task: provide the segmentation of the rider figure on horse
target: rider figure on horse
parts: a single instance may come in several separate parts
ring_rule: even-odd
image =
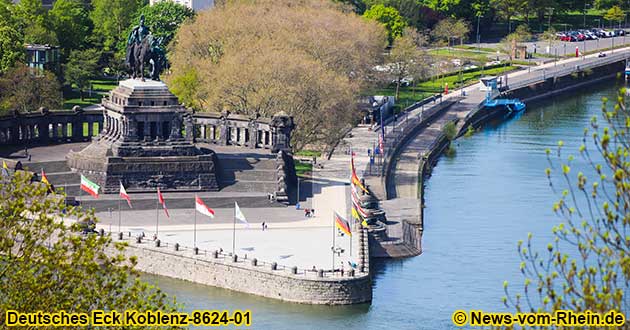
[[[139,25],[134,27],[130,33],[127,42],[126,63],[130,68],[134,68],[136,64],[134,63],[135,57],[134,59],[135,49],[141,46],[143,40],[151,33],[148,27],[144,25],[145,19],[144,15],[141,15]]]

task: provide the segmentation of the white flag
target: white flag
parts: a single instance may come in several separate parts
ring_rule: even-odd
[[[236,201],[235,202],[235,218],[246,225],[248,228],[249,226],[249,224],[246,219],[244,215],[240,209]]]

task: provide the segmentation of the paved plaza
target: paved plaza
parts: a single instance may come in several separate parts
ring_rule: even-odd
[[[241,209],[249,221],[249,227],[237,220],[235,233],[233,230],[233,209],[216,209],[216,217],[212,219],[197,213],[197,245],[201,250],[212,251],[221,249],[227,253],[232,253],[233,232],[235,237],[235,253],[241,257],[256,258],[265,262],[275,262],[288,268],[295,266],[302,269],[312,269],[312,267],[328,269],[332,266],[332,254],[331,250],[333,237],[332,216],[317,215],[311,218],[305,218],[302,210],[288,209],[265,209],[258,208],[254,209]],[[172,245],[178,243],[182,246],[190,248],[194,247],[194,209],[179,209],[170,211],[171,218],[167,218],[159,208],[158,237],[163,244]],[[156,230],[156,210],[122,212],[120,232],[134,237],[144,233],[145,239],[152,240]],[[348,269],[348,261],[356,262],[350,255],[350,237],[342,236],[336,232],[335,246],[345,250],[335,257],[335,267],[340,268],[342,264]],[[97,227],[115,233],[119,232],[118,223],[118,212],[102,212],[97,214],[100,222]],[[266,230],[262,230],[262,220],[267,224]],[[353,245],[354,255],[356,255],[357,247]]]

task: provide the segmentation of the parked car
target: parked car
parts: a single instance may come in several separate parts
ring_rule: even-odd
[[[611,37],[613,36],[613,32],[598,28],[593,28],[595,29],[590,30],[594,33],[600,38],[606,38]]]
[[[615,36],[624,36],[626,32],[624,31],[626,30],[620,29],[616,29],[611,32],[613,32]]]
[[[587,30],[579,30],[579,32],[583,34],[585,36],[586,40],[595,40],[600,38],[596,35],[596,34],[591,31]]]
[[[570,40],[573,41],[583,41],[587,38],[586,37],[584,34],[577,31],[571,31],[570,34],[572,36],[576,39],[574,40]]]

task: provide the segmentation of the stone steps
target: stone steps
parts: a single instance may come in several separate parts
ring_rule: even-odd
[[[276,191],[277,186],[275,181],[257,181],[235,180],[231,181],[228,180],[220,182],[221,192],[259,192],[272,193]]]
[[[24,164],[24,168],[36,173],[40,173],[43,168],[47,175],[54,173],[65,172],[69,172],[72,170],[68,166],[65,160],[61,161],[38,162],[26,163]]]
[[[245,170],[250,170],[254,169],[261,170],[275,170],[277,165],[275,158],[256,158],[252,157],[240,158],[225,157],[221,155],[218,156],[220,167],[224,170],[228,171]]]
[[[53,184],[57,186],[65,184],[76,184],[80,183],[80,174],[73,172],[60,172],[52,173],[46,172],[46,175],[49,181]]]
[[[263,170],[255,169],[243,171],[241,170],[232,171],[223,169],[220,175],[221,181],[227,182],[232,181],[252,181],[275,182],[277,174],[275,170]]]

